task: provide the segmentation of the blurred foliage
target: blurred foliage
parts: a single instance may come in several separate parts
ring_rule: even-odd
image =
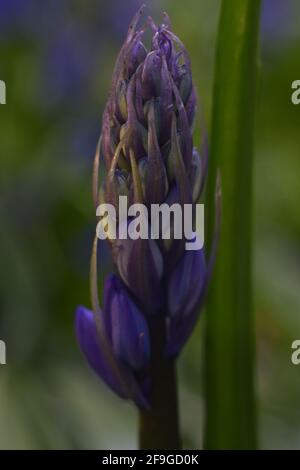
[[[7,104],[0,107],[0,221],[0,338],[7,342],[7,366],[0,366],[0,448],[136,448],[136,412],[130,405],[115,398],[89,370],[78,349],[73,332],[73,312],[78,303],[89,305],[89,258],[94,229],[94,212],[91,200],[91,164],[101,125],[101,116],[114,61],[131,17],[141,2],[116,0],[44,0],[0,0],[0,78],[7,84]],[[262,448],[298,448],[300,432],[300,376],[298,368],[290,363],[290,343],[300,336],[300,280],[299,155],[299,132],[300,108],[292,105],[290,99],[290,83],[300,77],[299,58],[300,4],[295,0],[265,0],[263,12],[256,148],[255,209],[255,273],[258,356],[258,392],[260,411],[260,440]],[[194,75],[206,120],[210,123],[214,51],[220,0],[188,0],[154,0],[146,2],[149,12],[159,21],[158,11],[167,10],[171,17],[174,28],[190,52]],[[187,448],[202,447],[202,346],[203,324],[201,320],[180,361],[181,418]]]

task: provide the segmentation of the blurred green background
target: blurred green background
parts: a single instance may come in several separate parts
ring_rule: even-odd
[[[107,390],[88,367],[77,346],[73,330],[73,314],[77,303],[89,305],[89,259],[95,222],[91,193],[91,169],[93,156],[101,126],[101,117],[117,52],[121,45],[130,19],[141,3],[135,0],[44,0],[0,0],[0,77],[7,85],[7,104],[0,106],[0,337],[7,344],[7,365],[0,367],[0,449],[99,449],[136,448],[136,412],[131,405],[120,400]],[[291,341],[300,338],[300,219],[299,215],[300,181],[300,108],[291,104],[291,82],[300,78],[300,3],[296,0],[263,0],[255,162],[255,298],[257,329],[257,392],[259,412],[259,436],[261,448],[300,448],[300,368],[291,364]],[[190,52],[194,75],[205,117],[209,127],[212,95],[214,52],[220,0],[147,0],[148,11],[158,22],[161,11],[167,10],[172,19],[173,27]],[[203,414],[202,349],[203,317],[180,360],[180,408],[185,447],[202,448]]]

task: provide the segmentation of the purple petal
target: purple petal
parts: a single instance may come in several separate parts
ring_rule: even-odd
[[[173,90],[177,107],[179,124],[181,132],[181,145],[183,160],[185,164],[187,171],[189,171],[190,166],[192,158],[192,151],[193,147],[192,142],[192,137],[190,129],[190,124],[188,119],[187,112],[182,101],[180,94],[177,87],[173,81]]]
[[[168,183],[166,171],[164,163],[162,159],[161,153],[158,142],[155,123],[155,119],[154,102],[152,101],[149,108],[148,115],[148,169],[147,174],[146,197],[148,204],[158,204],[164,200],[167,190]]]
[[[171,149],[169,158],[173,160],[169,163],[172,165],[173,164],[176,183],[177,183],[180,197],[180,204],[188,204],[192,203],[192,192],[190,183],[188,177],[187,170],[187,166],[185,165],[179,142],[179,139],[176,126],[176,117],[174,112],[172,120],[171,143]],[[192,160],[192,154],[191,157]]]
[[[161,112],[162,130],[160,138],[160,143],[163,144],[170,139],[170,133],[172,116],[173,104],[173,96],[171,76],[170,75],[165,58],[163,57],[162,63],[161,78]]]
[[[93,312],[82,306],[78,306],[75,315],[75,330],[82,351],[86,357],[89,364],[105,383],[118,395],[123,398],[127,398],[118,379],[107,362],[105,354],[99,340]]]
[[[206,273],[206,265],[204,251],[202,248],[202,250],[186,251],[175,269],[171,275],[168,287],[168,311],[171,317],[185,316],[185,312],[191,311],[196,304],[202,290],[205,281]]]
[[[136,79],[135,74],[130,80],[127,89],[126,97],[128,113],[128,117],[127,121],[125,125],[126,129],[130,131],[127,143],[127,146],[132,148],[134,152],[136,160],[145,155],[145,149],[143,141],[143,131],[146,135],[146,131],[143,127],[142,124],[138,122],[135,105],[136,97],[135,95],[136,91]]]
[[[113,247],[114,253],[114,258],[120,276],[132,294],[137,300],[140,307],[148,314],[153,314],[157,312],[161,306],[162,300],[162,289],[161,280],[163,268],[163,263],[162,256],[158,247],[154,240],[139,239],[135,240],[129,238],[125,240],[116,240]]]
[[[191,127],[192,129],[193,126],[196,113],[197,105],[197,98],[195,88],[193,87],[185,105],[186,112],[190,128]]]
[[[168,338],[165,352],[167,356],[172,357],[176,356],[180,351],[190,336],[196,324],[202,306],[204,302],[210,280],[212,275],[213,269],[216,259],[217,250],[220,236],[221,218],[221,186],[220,175],[218,172],[216,181],[215,198],[215,224],[213,241],[210,255],[203,282],[199,281],[202,287],[200,292],[196,288],[196,295],[193,294],[187,303],[186,308],[182,313],[182,315],[178,314],[170,318],[169,325]],[[178,278],[173,280],[174,283],[172,289],[175,289],[178,284]],[[195,265],[201,270],[202,263],[198,261]],[[178,272],[174,276],[178,276]]]
[[[147,56],[145,60],[143,65],[142,78],[142,87],[143,97],[146,101],[152,97],[159,96],[161,84],[161,73],[162,61],[160,55],[155,51],[151,51]]]
[[[183,255],[185,248],[185,238],[178,239],[165,240],[166,243],[160,243],[164,256],[164,265],[165,275],[169,276],[176,266],[180,259]],[[180,194],[179,190],[178,185],[174,184],[170,187],[165,203],[170,207],[174,204],[181,204]],[[173,223],[171,220],[171,234],[173,230]]]
[[[121,281],[116,276],[112,275],[107,278],[105,285],[105,307],[106,317],[109,317],[111,324],[111,333],[113,347],[115,354],[122,362],[126,364],[135,371],[137,371],[147,367],[150,355],[150,343],[148,327],[145,319],[138,309]]]
[[[127,67],[127,72],[129,77],[131,77],[136,70],[139,65],[143,62],[146,57],[147,53],[146,49],[142,42],[141,42],[139,37],[138,37],[131,47],[131,49],[129,53],[128,52]]]
[[[175,356],[179,353],[191,334],[197,321],[204,296],[207,277],[207,271],[203,249],[195,251],[187,251],[171,276],[168,288],[168,310],[170,315],[168,333],[168,338],[166,348],[166,354],[169,356]]]

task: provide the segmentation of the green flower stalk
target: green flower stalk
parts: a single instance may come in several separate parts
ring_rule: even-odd
[[[256,87],[258,36],[260,0],[224,0],[222,4],[217,46],[211,148],[207,192],[210,207],[214,197],[214,184],[217,171],[220,171],[222,179],[222,232],[215,271],[209,293],[206,311],[206,354],[205,358],[206,420],[205,447],[209,449],[253,449],[256,445],[256,423],[254,381],[254,323],[252,289],[252,237],[253,145]],[[207,221],[206,225],[208,242],[214,229],[213,211],[206,211]]]

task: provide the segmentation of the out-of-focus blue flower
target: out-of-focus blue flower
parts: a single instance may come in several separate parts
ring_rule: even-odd
[[[20,29],[22,16],[25,14],[26,8],[26,2],[19,0],[0,0],[0,34],[1,40],[4,40],[7,34],[11,31],[16,32],[19,27]]]
[[[276,46],[276,51],[279,44],[284,45],[285,41],[289,39],[290,35],[293,34],[293,18],[296,14],[297,2],[294,0],[263,0],[262,4],[261,25],[261,33],[263,46],[270,48]]]
[[[43,107],[56,107],[66,103],[73,109],[78,107],[79,103],[83,100],[87,92],[87,86],[94,58],[89,44],[81,34],[76,30],[65,28],[64,31],[58,31],[57,35],[50,44],[45,47],[45,54],[42,60],[42,75],[44,78],[41,84],[41,98]]]
[[[63,28],[67,15],[67,8],[70,0],[46,0],[42,2],[39,0],[0,0],[0,26],[1,24],[0,33],[1,40],[8,41],[15,41],[22,38],[26,40],[39,41],[50,40],[59,28]]]
[[[105,13],[105,20],[109,25],[110,23],[113,36],[120,40],[123,38],[127,31],[127,27],[128,23],[134,14],[141,5],[142,2],[139,0],[123,1],[125,0],[115,0],[114,2],[110,2],[106,4]],[[148,6],[150,7],[157,2],[154,0],[148,0]],[[124,21],[126,17],[128,21]]]

